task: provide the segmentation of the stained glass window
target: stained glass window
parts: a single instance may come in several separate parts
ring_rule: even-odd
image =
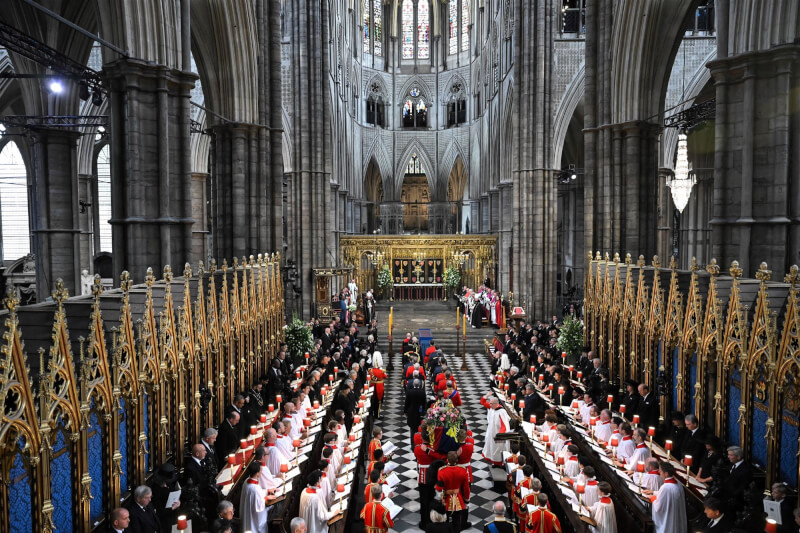
[[[462,4],[461,29],[461,50],[466,52],[469,48],[469,42],[470,6],[470,0],[461,0]]]
[[[402,59],[413,59],[414,55],[414,44],[413,40],[414,30],[414,6],[412,0],[404,0],[402,7]]]
[[[458,51],[458,45],[459,41],[458,37],[459,33],[458,18],[458,4],[459,0],[450,0],[449,5],[449,54],[456,54]]]
[[[363,49],[364,53],[371,53],[370,44],[370,0],[364,0],[363,7]]]
[[[374,55],[378,56],[382,56],[382,6],[383,0],[374,0],[373,25]]]
[[[418,6],[417,21],[418,32],[417,41],[417,57],[420,59],[426,59],[430,58],[429,31],[430,26],[429,21],[429,7],[428,0],[419,0]]]
[[[0,212],[2,223],[2,260],[15,260],[30,253],[29,225],[28,212],[28,191],[25,165],[17,145],[12,141],[5,145],[0,153]]]

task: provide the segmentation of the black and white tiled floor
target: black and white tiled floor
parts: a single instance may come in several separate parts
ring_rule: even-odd
[[[486,418],[486,409],[480,405],[480,398],[488,389],[489,364],[484,353],[467,355],[468,371],[460,371],[460,360],[448,355],[448,360],[456,371],[456,377],[463,403],[461,410],[476,441],[472,462],[474,479],[471,489],[469,520],[473,527],[464,531],[470,533],[481,532],[487,519],[492,516],[492,504],[499,499],[506,500],[503,482],[493,483],[492,468],[483,460],[481,455],[487,423]],[[393,501],[405,509],[396,518],[394,531],[408,533],[419,533],[420,508],[415,459],[410,443],[410,433],[403,414],[404,394],[399,381],[401,370],[397,364],[390,374],[380,420],[374,422],[383,429],[384,439],[390,440],[399,447],[393,459],[398,465],[397,473],[401,481]]]

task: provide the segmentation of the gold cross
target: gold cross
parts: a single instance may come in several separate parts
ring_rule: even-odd
[[[418,274],[417,275],[417,279],[416,283],[420,283],[420,279],[419,275],[422,271],[421,265],[422,261],[418,261],[414,269],[414,273]]]
[[[436,261],[434,261],[433,266],[433,280],[431,281],[435,282],[436,278],[437,268],[436,269],[437,264]]]

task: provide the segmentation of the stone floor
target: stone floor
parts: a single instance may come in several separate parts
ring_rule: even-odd
[[[489,364],[483,349],[483,338],[490,338],[495,333],[493,328],[468,329],[468,352],[466,358],[468,370],[460,371],[460,364],[454,364],[463,404],[461,409],[476,440],[473,462],[474,481],[471,487],[470,511],[469,520],[473,526],[465,532],[474,533],[482,530],[487,518],[491,517],[491,506],[494,501],[505,498],[503,483],[494,483],[491,468],[481,457],[486,425],[486,412],[479,402],[480,398],[488,389]],[[399,448],[393,459],[398,464],[397,473],[401,480],[393,501],[405,509],[396,517],[394,532],[420,533],[419,494],[417,490],[416,464],[409,440],[409,430],[403,414],[404,392],[400,384],[400,370],[398,365],[390,372],[382,412],[382,419],[375,422],[384,430],[384,438],[392,441]],[[455,308],[440,302],[393,302],[394,309],[395,336],[400,343],[408,330],[416,335],[420,327],[432,328],[435,341],[444,337],[455,337]],[[388,319],[388,307],[385,303],[379,307],[378,318],[383,337]],[[352,531],[356,533],[363,531],[363,522],[355,521]],[[363,505],[363,494],[359,494],[353,508],[361,509]],[[481,346],[480,351],[469,351],[470,346]],[[448,354],[446,338],[442,342],[445,353]],[[385,349],[385,336],[380,342]]]

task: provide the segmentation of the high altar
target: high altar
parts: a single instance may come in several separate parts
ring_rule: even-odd
[[[377,290],[377,272],[386,266],[390,269],[393,285],[391,294],[383,294],[395,299],[416,300],[442,300],[448,297],[444,288],[444,272],[451,265],[457,266],[461,273],[461,284],[475,288],[486,279],[494,280],[497,269],[497,235],[374,235],[370,236],[345,236],[340,239],[341,261],[343,265],[352,265],[358,285],[364,290],[371,288]]]

